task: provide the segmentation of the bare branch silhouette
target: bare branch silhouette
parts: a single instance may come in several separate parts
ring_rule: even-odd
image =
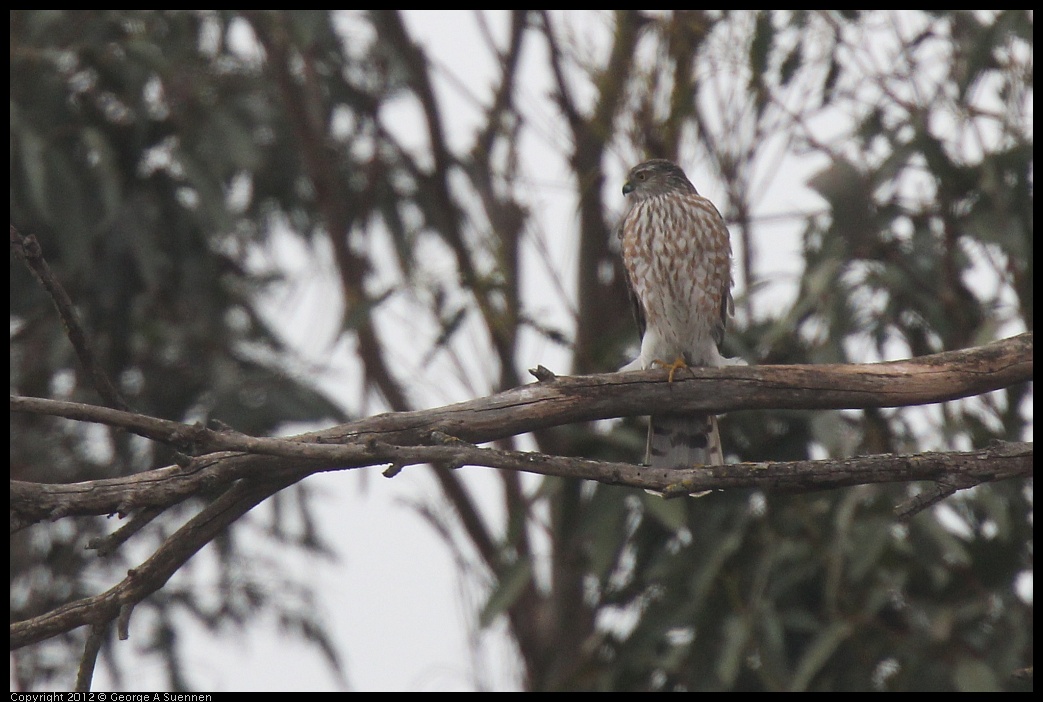
[[[11,529],[19,529],[37,521],[76,515],[128,514],[142,509],[147,522],[157,511],[198,494],[223,489],[223,493],[173,535],[149,559],[110,590],[11,626],[11,647],[18,648],[86,624],[96,627],[117,617],[163,585],[182,564],[221,531],[266,498],[313,473],[388,464],[394,467],[431,463],[443,470],[468,465],[581,479],[654,490],[670,497],[717,489],[757,487],[769,491],[809,491],[872,483],[924,480],[938,481],[941,496],[983,482],[1032,475],[1032,444],[1011,443],[971,452],[865,456],[842,460],[748,463],[683,470],[656,470],[640,465],[477,447],[474,443],[567,423],[648,413],[665,403],[678,408],[718,411],[786,406],[808,409],[897,406],[939,402],[990,391],[1032,379],[1032,333],[1028,333],[981,347],[903,361],[856,365],[734,367],[694,370],[689,377],[668,382],[664,371],[561,377],[540,373],[546,380],[480,399],[429,410],[384,414],[317,432],[282,439],[253,437],[229,430],[215,430],[94,406],[35,398],[11,397],[11,410],[106,424],[194,450],[197,455],[188,467],[172,466],[125,477],[60,485],[11,481]],[[898,507],[903,518],[940,498],[929,490],[924,497]]]

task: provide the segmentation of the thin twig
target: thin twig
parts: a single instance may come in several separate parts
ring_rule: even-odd
[[[43,256],[39,243],[34,235],[23,236],[12,224],[10,230],[10,242],[11,248],[30,270],[48,293],[58,313],[68,337],[82,366],[97,391],[107,404],[120,410],[129,411],[129,407],[99,363],[74,309],[73,303],[63,287],[54,275]]]
[[[74,687],[74,692],[89,692],[98,656],[110,623],[102,623],[92,624],[89,628]]]
[[[111,534],[88,541],[86,548],[97,551],[98,557],[103,558],[113,553],[116,549],[166,510],[167,507],[155,506],[146,508],[134,515],[129,522]]]

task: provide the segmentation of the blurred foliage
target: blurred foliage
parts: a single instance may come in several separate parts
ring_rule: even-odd
[[[252,434],[269,435],[288,422],[333,422],[348,418],[340,405],[311,386],[294,367],[292,354],[259,310],[258,295],[272,282],[270,273],[249,264],[250,247],[263,245],[276,212],[304,224],[307,206],[286,180],[293,149],[275,133],[282,128],[263,80],[220,45],[219,18],[190,13],[79,11],[12,11],[11,16],[11,224],[38,237],[50,265],[74,301],[99,359],[134,411],[184,421],[215,419]],[[180,669],[178,612],[187,613],[210,630],[246,625],[262,609],[278,610],[288,629],[305,630],[322,651],[331,647],[314,610],[284,603],[314,597],[307,584],[294,579],[276,589],[242,566],[246,556],[233,533],[217,542],[221,601],[213,607],[201,606],[190,579],[176,580],[142,605],[141,620],[154,622],[137,641],[143,651],[155,650],[168,669],[171,688],[190,686],[191,671]],[[119,432],[31,415],[11,415],[12,479],[67,482],[129,474],[172,463],[170,451]],[[42,525],[12,538],[11,620],[38,614],[62,602],[96,593],[98,585],[137,563],[118,554],[102,561],[83,548],[87,539],[112,530],[111,522],[83,519],[71,524]],[[95,403],[100,401],[79,365],[49,299],[26,269],[11,257],[11,392]],[[78,646],[66,643],[15,653],[12,666],[12,682],[22,689],[71,686]],[[272,521],[271,533],[317,555],[328,551],[312,530],[283,527],[308,511],[306,486],[276,497],[286,517]],[[188,505],[169,516],[163,533],[140,537],[153,546],[198,505]],[[124,673],[108,647],[104,658],[117,681]]]
[[[421,377],[441,388],[451,376],[473,396],[517,385],[535,360],[519,351],[526,339],[569,350],[576,373],[614,370],[635,342],[613,243],[620,174],[645,156],[676,158],[730,221],[735,252],[737,313],[725,350],[758,363],[831,363],[895,358],[972,346],[1032,328],[1032,14],[1027,11],[687,11],[590,13],[598,40],[576,26],[579,15],[512,10],[495,33],[477,16],[497,64],[488,94],[475,85],[477,125],[463,140],[449,137],[452,107],[435,85],[447,69],[433,62],[398,12],[14,11],[11,15],[11,221],[36,236],[79,309],[104,364],[135,410],[176,419],[214,418],[259,435],[292,421],[339,421],[376,399],[393,411],[421,406],[407,380]],[[474,502],[461,472],[435,471],[443,496],[425,509],[462,528],[444,535],[492,586],[474,621],[484,625],[505,616],[525,689],[682,690],[1014,690],[1032,687],[1013,673],[1032,664],[1032,484],[979,485],[900,525],[891,512],[915,487],[869,486],[806,496],[740,491],[669,503],[631,490],[503,474],[504,522]],[[839,413],[738,412],[721,420],[726,451],[744,461],[961,448],[1032,436],[1030,385],[938,407]],[[291,371],[296,361],[261,313],[259,300],[282,273],[254,263],[279,235],[328,243],[343,297],[343,333],[354,338],[364,397],[327,398]],[[281,621],[338,662],[306,584],[287,571],[278,589],[298,594],[291,609],[235,557],[245,548],[235,529],[217,544],[219,603],[204,608],[192,579],[177,580],[142,604],[156,612],[148,649],[165,664],[172,689],[194,686],[179,654],[179,612],[215,629],[281,606]],[[118,434],[17,414],[12,417],[12,476],[22,480],[71,481],[136,472],[170,462],[170,455]],[[25,271],[11,264],[11,392],[94,402],[46,297]],[[12,620],[89,593],[107,567],[83,559],[82,543],[105,525],[85,520],[39,526],[12,542]],[[538,172],[537,179],[566,179],[577,217],[552,234],[575,240],[576,271],[549,252],[524,144],[547,123],[566,174]],[[604,427],[565,427],[533,437],[546,452],[635,461],[641,450],[641,424],[628,420]],[[42,645],[13,653],[12,679],[23,690],[69,683],[76,647]],[[774,182],[806,177],[779,172],[782,153],[812,165],[805,183],[821,204],[798,202],[780,218],[762,206]],[[779,280],[774,264],[788,231],[802,248],[799,279]],[[530,61],[552,76],[552,101],[536,107],[521,69]],[[321,524],[271,537],[322,552]],[[556,271],[555,283],[531,291],[520,276],[524,265]],[[275,501],[308,520],[306,484]],[[406,364],[390,330],[405,323],[416,343]],[[421,138],[392,127],[398,109],[413,109]],[[109,647],[102,661],[119,681],[123,669]]]

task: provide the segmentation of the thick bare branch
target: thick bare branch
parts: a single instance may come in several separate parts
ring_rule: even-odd
[[[296,481],[313,473],[387,464],[402,466],[428,463],[452,467],[472,465],[552,476],[583,479],[658,491],[668,496],[718,489],[758,487],[772,491],[805,491],[837,488],[860,484],[939,479],[949,474],[963,488],[985,481],[1032,475],[1032,444],[1003,444],[1004,448],[958,453],[866,456],[843,460],[745,463],[685,470],[654,470],[646,466],[477,447],[463,442],[444,446],[394,446],[372,442],[365,445],[335,446],[299,443],[291,440],[268,440],[253,447],[263,446],[268,456],[215,454],[213,463],[204,470],[187,474],[179,468],[165,468],[123,478],[54,485],[12,481],[10,502],[13,523],[21,527],[36,521],[74,515],[125,513],[137,508],[174,504],[207,488],[251,475],[257,478]],[[272,452],[278,450],[281,460],[272,460]]]
[[[484,466],[603,481],[670,492],[679,480],[690,491],[737,486],[729,481],[743,475],[743,486],[760,485],[771,490],[799,464],[776,464],[701,470],[695,482],[677,471],[655,474],[639,466],[480,448],[470,444],[566,423],[648,413],[667,405],[674,411],[793,407],[808,409],[895,406],[938,402],[994,390],[1032,379],[1032,334],[1024,334],[988,346],[898,362],[859,365],[738,367],[694,370],[691,377],[667,382],[665,371],[555,378],[476,400],[424,411],[384,414],[321,431],[283,439],[252,437],[230,431],[215,431],[98,407],[30,398],[11,398],[11,411],[29,411],[111,424],[154,438],[194,446],[201,455],[188,468],[168,467],[121,478],[60,485],[13,482],[11,489],[12,529],[38,521],[72,515],[126,513],[140,508],[172,505],[200,491],[243,478],[300,480],[311,473],[391,463],[397,466],[425,463]],[[868,472],[848,482],[838,482],[840,474],[803,488],[817,489],[884,480],[936,479],[937,475],[893,473],[883,479]]]
[[[108,591],[97,595],[68,603],[37,617],[11,624],[10,641],[12,650],[34,643],[87,624],[103,625],[116,619],[150,594],[160,589],[175,572],[193,555],[224,529],[265,499],[291,484],[286,482],[240,481],[205,508],[164,542],[156,552],[139,567],[129,571],[126,578]]]
[[[430,410],[378,415],[297,438],[332,443],[373,439],[396,445],[430,443],[431,432],[438,431],[475,444],[557,425],[617,417],[645,415],[668,408],[671,412],[790,408],[803,409],[833,409],[906,406],[943,402],[988,392],[1032,379],[1032,333],[1027,333],[980,347],[888,363],[833,365],[799,365],[692,369],[667,383],[667,373],[661,370],[581,376],[556,376],[552,382],[530,384],[484,398]]]
[[[326,430],[284,439],[260,438],[161,420],[105,408],[30,398],[11,398],[11,410],[40,413],[119,426],[152,438],[192,447],[206,453],[186,466],[167,467],[128,477],[64,485],[11,482],[12,527],[75,514],[120,513],[172,505],[203,490],[229,485],[223,494],[164,542],[154,555],[111,590],[11,626],[11,647],[17,648],[87,624],[104,627],[160,587],[187,560],[219,532],[269,496],[315,472],[390,463],[397,467],[428,462],[440,468],[472,465],[582,479],[655,490],[669,496],[726,488],[755,487],[771,491],[807,491],[870,483],[923,480],[960,488],[983,482],[1032,475],[1032,444],[1007,444],[975,452],[869,456],[840,460],[728,465],[679,471],[654,470],[644,466],[477,447],[466,440],[484,441],[564,423],[652,412],[668,404],[672,410],[726,410],[759,407],[833,408],[894,406],[944,401],[1032,380],[1032,335],[1026,334],[979,348],[890,363],[838,366],[774,366],[692,370],[691,377],[667,382],[664,371],[554,378],[484,398],[437,409],[381,415]],[[918,506],[900,506],[908,514]]]
[[[617,417],[645,415],[668,408],[671,412],[698,411],[724,412],[745,409],[834,409],[907,406],[943,402],[993,391],[1032,379],[1032,332],[978,347],[906,360],[871,364],[794,365],[689,369],[669,383],[664,370],[579,376],[551,376],[554,380],[526,385],[497,394],[434,409],[382,414],[291,438],[295,441],[319,444],[358,444],[373,441],[397,445],[431,445],[433,431],[476,444],[558,425]],[[53,415],[117,426],[150,438],[171,442],[195,444],[197,453],[225,450],[242,450],[264,453],[283,451],[282,442],[205,429],[91,405],[11,396],[11,411]],[[266,450],[265,441],[275,441]]]

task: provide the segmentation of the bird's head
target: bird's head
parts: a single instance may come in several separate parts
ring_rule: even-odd
[[[632,199],[642,199],[671,192],[683,192],[696,193],[696,189],[690,182],[681,168],[671,161],[664,159],[654,159],[643,162],[632,168],[624,185],[622,191],[625,196],[632,196]]]

